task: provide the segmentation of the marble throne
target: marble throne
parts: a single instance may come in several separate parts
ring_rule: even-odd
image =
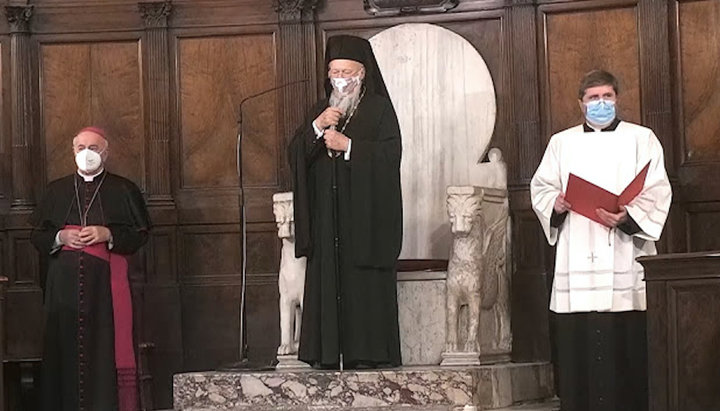
[[[411,260],[416,270],[399,273],[399,303],[403,364],[421,365],[490,363],[509,360],[511,345],[509,309],[509,288],[510,274],[505,263],[509,251],[507,185],[507,173],[500,149],[488,147],[493,134],[496,115],[496,100],[492,77],[482,57],[473,46],[460,36],[446,29],[430,24],[406,24],[393,27],[377,34],[370,40],[398,115],[403,141],[403,157],[401,173],[403,194],[404,234],[400,260]],[[489,226],[503,225],[500,236],[492,245],[500,244],[498,258],[501,262],[499,269],[483,270],[483,304],[468,310],[468,304],[463,304],[457,313],[448,312],[448,272],[445,268],[430,270],[423,268],[422,261],[451,261],[452,244],[456,239],[448,215],[446,190],[450,186],[475,187],[486,194],[480,199],[479,217]],[[469,312],[474,312],[474,308],[479,310],[477,341],[470,348],[453,346],[447,333],[448,315],[458,315],[459,330],[467,337]],[[449,361],[444,354],[473,353],[475,359],[459,361],[456,355]]]

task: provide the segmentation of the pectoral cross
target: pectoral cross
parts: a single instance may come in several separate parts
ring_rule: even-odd
[[[592,263],[594,263],[594,260],[600,257],[596,256],[595,256],[594,252],[591,252],[590,256],[588,257],[587,258],[591,260]]]

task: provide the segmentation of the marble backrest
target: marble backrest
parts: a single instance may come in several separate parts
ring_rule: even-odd
[[[470,43],[454,32],[432,24],[402,24],[385,30],[373,36],[370,40],[399,119],[403,142],[403,154],[401,170],[404,222],[404,235],[400,259],[447,259],[452,241],[452,237],[446,213],[446,187],[452,185],[469,185],[505,188],[504,176],[496,177],[498,166],[505,167],[501,160],[479,164],[486,152],[493,132],[496,115],[496,102],[493,82],[484,60]],[[490,179],[487,173],[495,173]]]

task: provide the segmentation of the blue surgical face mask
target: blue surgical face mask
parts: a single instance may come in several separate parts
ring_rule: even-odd
[[[602,100],[596,100],[585,103],[586,111],[585,116],[587,121],[592,125],[602,127],[609,125],[615,119],[616,115],[615,102],[613,101],[600,99]]]

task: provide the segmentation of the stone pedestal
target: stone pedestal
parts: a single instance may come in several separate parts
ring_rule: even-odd
[[[311,367],[306,363],[298,360],[297,354],[292,355],[278,355],[277,358],[278,362],[276,366],[276,370],[294,370],[311,369]]]
[[[444,361],[443,353],[445,349],[446,331],[446,271],[414,271],[398,273],[398,302],[401,351],[403,364],[407,366],[437,365]],[[506,309],[508,300],[505,283],[502,283],[497,301],[502,302],[494,306],[492,310],[482,310],[480,314],[481,326],[480,347],[480,356],[479,361],[465,364],[472,365],[509,362],[511,348],[509,328],[509,313]],[[449,365],[460,365],[456,362]]]
[[[446,287],[445,283],[447,275],[446,271],[425,272],[398,272],[398,300],[401,352],[403,365],[437,365],[442,361],[441,354],[444,349],[445,341],[445,316]]]
[[[475,366],[481,364],[480,359],[480,354],[477,352],[444,352],[440,355],[442,356],[442,361],[440,365],[444,367],[447,366]]]
[[[499,409],[523,402],[540,401],[553,397],[552,367],[546,363],[531,363],[519,364],[508,363],[501,365],[480,366],[467,368],[409,367],[388,370],[332,371],[311,370],[307,371],[240,372],[204,372],[179,374],[174,377],[174,409],[198,411],[213,410],[241,411],[288,410],[296,411],[307,410],[387,410],[462,410],[466,405],[475,406],[482,410]]]

